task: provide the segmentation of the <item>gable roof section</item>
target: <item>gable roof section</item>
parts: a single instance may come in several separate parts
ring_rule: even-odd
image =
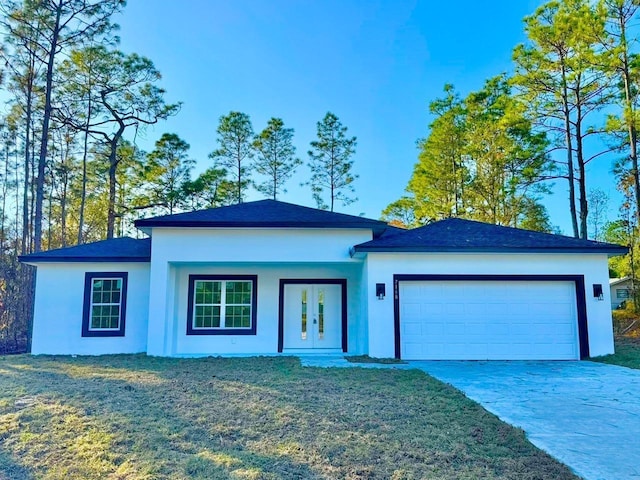
[[[160,216],[135,221],[135,226],[139,228],[158,227],[194,227],[204,228],[208,227],[227,228],[338,228],[370,229],[374,231],[374,237],[379,235],[389,226],[384,222],[366,218],[321,210],[292,204],[274,200],[262,200],[228,206],[171,215]]]
[[[558,235],[501,226],[456,218],[440,221],[415,229],[386,234],[376,239],[354,246],[354,252],[520,252],[543,253],[559,252],[590,253],[605,253],[613,255],[627,254],[628,248],[618,245],[579,239]]]
[[[34,253],[18,257],[21,262],[30,263],[75,262],[150,262],[151,252],[151,238],[140,239],[136,239],[128,237],[123,237],[100,241],[69,247]]]

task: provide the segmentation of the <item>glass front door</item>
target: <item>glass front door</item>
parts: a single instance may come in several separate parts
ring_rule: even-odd
[[[341,348],[342,324],[341,286],[333,284],[286,284],[284,291],[285,298],[284,321],[284,348],[319,348],[328,349]]]

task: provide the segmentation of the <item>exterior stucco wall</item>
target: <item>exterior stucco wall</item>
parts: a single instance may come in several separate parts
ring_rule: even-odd
[[[346,265],[334,264],[322,266],[314,266],[295,264],[284,266],[261,264],[249,264],[205,265],[190,264],[186,265],[172,265],[171,272],[173,296],[172,315],[168,322],[169,326],[164,355],[175,356],[186,356],[244,354],[276,354],[278,345],[279,296],[280,279],[333,279],[338,278],[347,280],[348,349],[350,353],[363,353],[367,347],[360,336],[364,321],[360,313],[362,309],[361,298],[360,265]],[[238,274],[257,275],[257,328],[256,335],[186,335],[187,316],[188,278],[191,274],[233,275]]]
[[[607,256],[603,254],[451,254],[428,253],[397,254],[369,253],[366,260],[367,278],[366,285],[368,304],[369,355],[376,357],[391,357],[395,356],[394,341],[394,317],[393,274],[516,274],[549,275],[557,274],[584,275],[590,355],[597,356],[613,353],[614,349],[608,283],[608,269]],[[375,298],[375,283],[385,283],[387,292],[385,299],[381,301]],[[601,302],[593,297],[592,284],[602,284],[604,291],[604,298]]]
[[[359,333],[367,327],[362,325],[362,287],[360,283],[363,259],[352,259],[349,254],[349,247],[371,239],[371,230],[321,229],[177,229],[154,228],[152,237],[151,292],[149,304],[148,354],[161,356],[176,355],[262,354],[277,353],[277,344],[279,281],[283,278],[347,278],[348,306],[349,352],[362,353],[367,349]],[[240,336],[220,335],[186,336],[186,323],[188,280],[189,274],[258,274],[257,334]]]
[[[143,263],[48,263],[38,265],[37,269],[32,348],[32,354],[69,354],[90,355],[146,352],[149,294],[149,264]],[[85,272],[128,272],[125,335],[121,337],[81,337],[82,325]]]

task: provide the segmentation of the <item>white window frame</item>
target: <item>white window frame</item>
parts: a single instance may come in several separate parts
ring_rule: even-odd
[[[193,283],[193,297],[191,327],[194,331],[219,330],[251,330],[253,321],[253,290],[255,287],[253,280],[245,279],[222,278],[220,279],[196,279]],[[213,307],[220,306],[220,327],[210,327],[206,326],[200,327],[196,326],[196,306],[209,306]],[[227,282],[242,283],[248,283],[251,287],[250,298],[248,304],[226,303]],[[197,283],[221,283],[220,294],[220,303],[197,303],[196,299]],[[226,307],[249,307],[249,326],[245,327],[231,326],[226,326]]]
[[[123,315],[122,306],[124,282],[124,278],[120,277],[92,277],[91,282],[90,299],[89,316],[88,329],[90,332],[103,331],[119,331],[121,328],[121,324]],[[116,303],[93,303],[93,295],[94,291],[93,288],[96,281],[103,281],[105,280],[119,280],[120,284],[119,301]],[[93,319],[93,306],[118,306],[118,323],[117,327],[104,328],[100,327],[92,327]]]

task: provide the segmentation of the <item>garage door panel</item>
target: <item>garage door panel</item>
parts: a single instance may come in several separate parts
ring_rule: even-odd
[[[574,282],[540,281],[529,282],[511,281],[421,281],[400,283],[400,309],[401,357],[410,359],[579,359],[575,286]]]
[[[445,312],[444,304],[434,303],[427,303],[421,305],[420,313],[423,315],[440,315]]]
[[[465,312],[465,308],[464,310],[465,305],[461,303],[446,303],[445,308],[445,313],[449,315],[457,315],[464,314]]]
[[[544,337],[557,336],[562,331],[559,326],[552,323],[538,323],[537,328],[538,334]]]
[[[470,336],[477,335],[482,335],[483,338],[486,338],[487,328],[486,329],[486,324],[480,323],[469,323],[466,327],[466,335]]]
[[[455,336],[459,336],[464,334],[466,329],[466,325],[463,323],[455,323],[451,322],[453,323],[444,323],[445,327],[445,333],[448,335]]]
[[[499,315],[497,316],[503,315],[507,312],[504,311],[504,303],[490,300],[485,304],[486,313],[494,316]]]
[[[510,325],[507,323],[489,323],[486,330],[488,335],[500,337],[501,336],[506,336],[510,334]]]
[[[428,324],[424,327],[424,331],[423,332],[427,339],[431,337],[438,336],[443,336],[445,333],[445,327],[443,324],[439,323],[437,324]]]
[[[487,311],[487,305],[483,303],[476,302],[468,303],[464,304],[464,310],[466,314],[485,314]]]
[[[407,357],[414,358],[419,358],[419,356],[423,355],[427,352],[423,352],[422,348],[422,344],[407,342],[404,346]],[[443,352],[438,352],[434,349],[430,351],[432,351],[435,356]]]
[[[419,322],[407,322],[403,324],[402,333],[406,336],[418,336],[422,335],[422,331],[423,323]]]

